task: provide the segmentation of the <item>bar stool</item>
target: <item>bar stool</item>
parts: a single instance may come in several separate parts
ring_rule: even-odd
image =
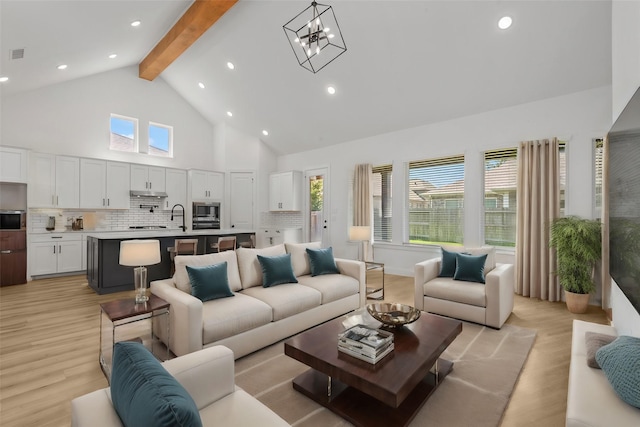
[[[175,271],[174,259],[176,255],[197,255],[197,251],[198,239],[175,239],[174,246],[167,249],[170,253],[171,265],[171,275],[173,275]]]
[[[228,250],[236,250],[236,236],[222,236],[218,238],[217,242],[210,244],[210,248],[214,250],[214,252],[222,252]]]
[[[255,234],[251,234],[248,241],[244,240],[246,241],[239,242],[238,246],[242,248],[255,248]]]

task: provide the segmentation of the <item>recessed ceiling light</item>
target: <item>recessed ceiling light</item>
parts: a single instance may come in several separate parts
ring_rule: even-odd
[[[232,70],[236,67],[235,66],[232,62],[227,62],[227,67]]]
[[[117,57],[117,54],[113,53],[115,54],[111,54],[107,57],[110,59],[113,59]]]
[[[512,24],[512,18],[508,16],[503,16],[498,22],[498,27],[501,29],[508,29]]]
[[[205,87],[205,85],[201,82],[199,82],[198,85],[201,89],[204,89]]]
[[[327,87],[327,92],[332,95],[336,93],[336,89],[332,86],[328,86],[330,87]]]
[[[269,134],[270,133],[266,130],[263,130],[262,133],[264,136],[268,136]]]
[[[9,80],[9,78],[5,76],[1,76],[3,77],[0,77],[0,82],[5,82]]]
[[[141,25],[141,21],[137,20],[130,23],[132,24],[129,24],[133,27],[137,27]]]
[[[58,66],[57,67],[58,70],[63,70],[67,68],[67,65],[66,64],[62,64]]]
[[[234,114],[230,111],[227,111],[227,116],[232,117],[233,115]]]

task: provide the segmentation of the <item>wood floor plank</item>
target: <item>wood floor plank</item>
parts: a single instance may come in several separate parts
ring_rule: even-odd
[[[99,303],[122,298],[133,298],[133,291],[99,296],[90,289],[84,276],[70,276],[35,281],[23,285],[0,287],[0,423],[3,427],[44,426],[68,426],[70,422],[70,402],[73,398],[107,386],[107,382],[98,364],[99,334]],[[514,311],[507,323],[538,330],[538,335],[522,372],[502,421],[502,427],[564,426],[569,360],[571,341],[571,325],[574,318],[599,323],[608,323],[605,313],[597,307],[590,307],[588,313],[576,316],[568,312],[563,303],[552,303],[516,296]],[[386,274],[385,279],[385,300],[413,305],[413,278]]]

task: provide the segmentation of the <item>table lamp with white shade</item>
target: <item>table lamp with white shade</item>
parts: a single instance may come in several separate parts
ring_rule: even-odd
[[[143,303],[148,301],[147,290],[147,270],[146,266],[160,263],[161,259],[160,250],[160,244],[159,240],[125,240],[120,243],[119,265],[134,266],[134,280],[136,293],[135,298],[135,303]]]
[[[365,245],[365,241],[371,241],[371,226],[351,226],[349,229],[349,239],[352,241],[361,241],[361,248],[359,248],[359,260],[362,261],[366,260]]]

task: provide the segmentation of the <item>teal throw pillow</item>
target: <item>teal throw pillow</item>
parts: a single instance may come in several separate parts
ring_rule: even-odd
[[[203,425],[196,405],[192,398],[176,379],[170,375],[152,354],[141,344],[133,342],[119,342],[114,345],[113,364],[110,389],[112,401],[115,409],[123,424],[127,427],[168,427],[181,426],[198,427]]]
[[[265,256],[257,255],[263,274],[263,287],[269,287],[287,283],[298,283],[298,282],[293,272],[291,261],[291,254],[283,254],[285,255],[273,256]]]
[[[616,393],[621,399],[630,405],[640,409],[640,338],[629,336],[620,336],[610,344],[601,347],[596,353],[596,360]]]
[[[309,257],[310,262],[311,276],[315,276],[327,274],[339,274],[339,271],[334,259],[332,247],[329,247],[324,249],[313,249],[307,248],[306,251]]]
[[[456,252],[452,252],[448,251],[441,247],[442,254],[441,263],[441,268],[438,277],[454,277],[455,272],[456,268]]]
[[[462,253],[456,253],[456,267],[454,275],[454,280],[476,282],[481,283],[485,283],[484,268],[487,254],[477,256],[469,255]]]
[[[199,267],[186,266],[187,271],[191,285],[191,294],[204,302],[210,300],[234,296],[233,292],[230,289],[227,270],[227,261],[217,264]]]

